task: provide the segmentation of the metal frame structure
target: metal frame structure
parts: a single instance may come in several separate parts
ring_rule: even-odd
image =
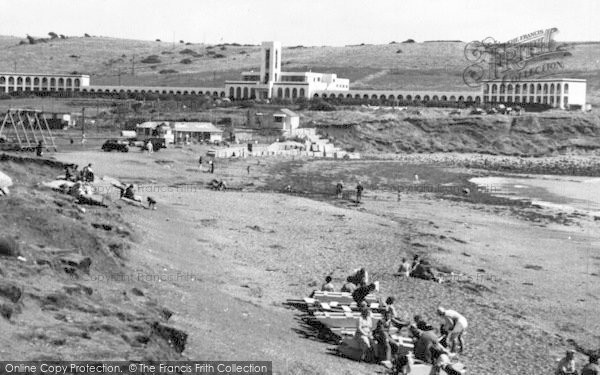
[[[53,136],[45,117],[41,111],[28,109],[14,109],[10,108],[6,113],[0,127],[0,137],[2,137],[4,130],[12,127],[12,129],[20,150],[34,149],[41,140],[46,149],[52,148],[57,151]]]

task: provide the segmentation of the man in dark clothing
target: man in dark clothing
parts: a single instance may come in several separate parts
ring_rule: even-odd
[[[352,296],[357,305],[360,305],[361,302],[364,301],[367,296],[367,295],[376,290],[376,284],[373,283],[365,286],[360,286],[353,291]]]
[[[438,338],[433,329],[428,329],[430,330],[420,331],[420,335],[417,340],[414,347],[414,352],[415,358],[429,364],[433,364],[433,360],[431,350],[433,348],[438,344]]]
[[[362,197],[362,193],[364,189],[360,181],[359,181],[356,188],[356,202],[359,203],[360,203]]]
[[[43,142],[41,141],[39,141],[38,145],[36,147],[36,155],[39,157],[41,157],[43,153]]]
[[[589,364],[585,365],[581,372],[581,375],[600,375],[600,365],[598,364],[599,354],[591,354],[589,357]]]
[[[210,164],[210,172],[211,174],[214,173],[214,163],[211,159]]]
[[[336,188],[336,197],[339,198],[342,196],[343,190],[343,185],[342,181],[341,181],[337,183]]]

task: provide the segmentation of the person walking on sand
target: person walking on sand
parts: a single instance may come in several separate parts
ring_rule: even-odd
[[[152,154],[153,152],[153,145],[151,141],[148,141],[147,145],[146,147],[149,154]]]
[[[201,155],[199,158],[199,166],[201,170],[203,163],[203,159]]]
[[[361,181],[359,181],[356,188],[356,204],[361,203],[362,193],[364,189],[362,185]]]
[[[411,263],[407,261],[407,259],[406,258],[402,258],[402,262],[398,270],[398,275],[404,278],[408,279],[412,270]]]
[[[455,352],[456,346],[456,342],[458,341],[460,348],[458,352],[462,353],[464,349],[464,344],[463,335],[468,326],[467,319],[462,315],[454,310],[446,309],[439,307],[437,311],[438,315],[445,319],[444,323],[447,328],[449,321],[452,321],[452,330],[448,332],[448,337],[447,341],[451,352]]]
[[[213,174],[214,172],[214,161],[212,160],[209,161],[210,173]]]
[[[251,168],[249,164],[247,167],[247,174],[251,174],[250,173]]]

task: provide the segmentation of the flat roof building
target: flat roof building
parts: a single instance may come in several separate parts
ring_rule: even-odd
[[[225,88],[230,98],[237,99],[259,99],[282,98],[294,99],[301,98],[312,98],[315,92],[325,91],[332,92],[344,92],[349,90],[349,79],[338,78],[336,74],[328,73],[304,72],[281,72],[281,43],[274,41],[261,43],[261,62],[260,71],[244,71],[240,80],[236,81],[226,81]]]
[[[90,87],[90,76],[82,74],[39,74],[17,73],[0,73],[0,93],[7,93],[27,91],[39,92],[46,91],[80,91],[82,87]]]

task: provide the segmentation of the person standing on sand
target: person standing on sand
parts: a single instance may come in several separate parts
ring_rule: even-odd
[[[341,181],[339,181],[336,186],[336,196],[338,199],[342,196],[343,190],[343,182]]]
[[[364,189],[362,185],[361,181],[359,181],[356,188],[356,202],[359,203],[361,202],[362,194],[362,193]]]
[[[439,315],[445,319],[444,324],[447,328],[451,319],[452,323],[452,330],[448,333],[448,337],[447,341],[450,348],[451,352],[455,352],[456,346],[456,341],[458,341],[460,348],[458,352],[462,353],[464,349],[464,341],[462,337],[464,333],[468,326],[467,320],[464,316],[457,312],[449,309],[447,310],[440,306],[437,311],[438,315]],[[447,318],[450,321],[446,321]]]
[[[209,161],[210,169],[210,173],[213,174],[214,172],[214,161],[212,160]]]
[[[251,174],[250,173],[251,168],[249,164],[247,167],[247,174]]]
[[[43,141],[39,141],[38,145],[36,147],[36,154],[38,157],[42,157],[43,153]]]
[[[200,169],[202,168],[203,160],[202,156],[200,156],[199,159],[199,165]]]

